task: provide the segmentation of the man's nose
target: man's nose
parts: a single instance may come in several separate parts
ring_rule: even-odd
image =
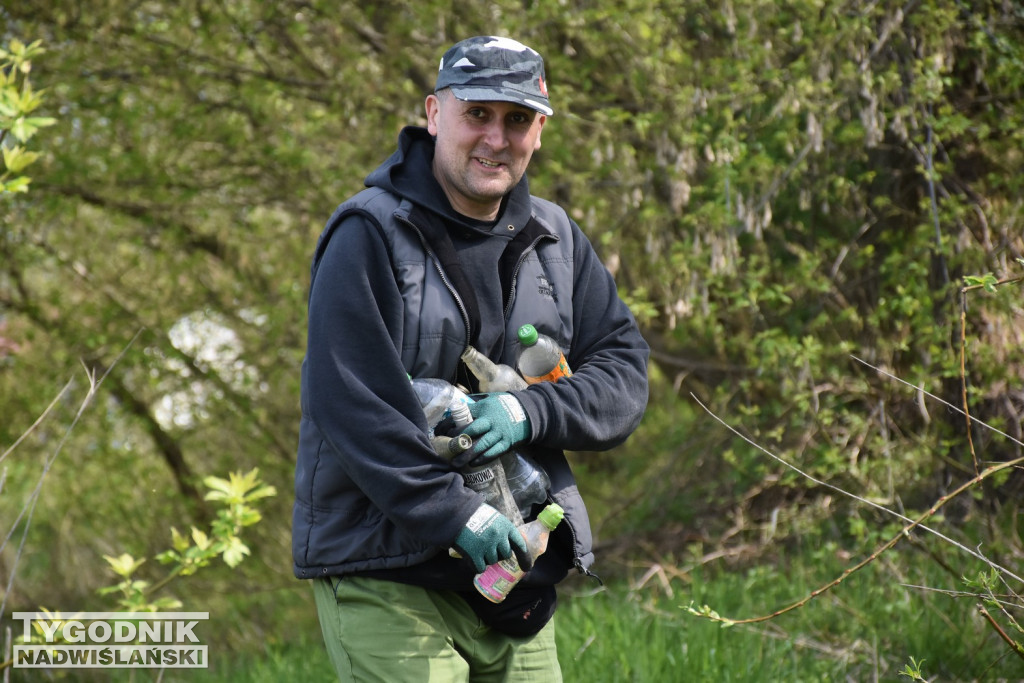
[[[492,149],[501,150],[508,146],[508,138],[504,123],[500,121],[493,121],[485,128],[484,138],[486,142]]]

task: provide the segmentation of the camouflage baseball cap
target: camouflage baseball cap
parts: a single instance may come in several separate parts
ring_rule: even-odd
[[[518,103],[549,116],[553,114],[548,98],[542,55],[513,39],[493,36],[478,36],[461,41],[450,48],[441,59],[435,88],[435,92],[448,87],[458,99],[469,101],[502,101]]]

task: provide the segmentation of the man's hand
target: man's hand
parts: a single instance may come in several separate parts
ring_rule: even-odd
[[[530,437],[531,431],[529,420],[520,402],[511,393],[496,393],[469,405],[474,420],[462,430],[462,433],[474,438],[475,442],[474,447],[460,458],[453,461],[457,468],[468,462],[476,468],[499,456]]]
[[[533,559],[521,534],[511,521],[488,504],[483,504],[476,511],[459,534],[453,545],[463,557],[468,558],[474,565],[478,573],[482,572],[490,565],[515,554],[521,568],[528,570],[533,566]]]

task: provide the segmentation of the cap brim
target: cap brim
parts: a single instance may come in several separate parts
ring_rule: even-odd
[[[546,116],[552,116],[554,112],[547,102],[541,102],[521,93],[498,90],[493,88],[467,87],[452,85],[447,86],[456,98],[463,101],[499,101],[515,103],[536,111]]]

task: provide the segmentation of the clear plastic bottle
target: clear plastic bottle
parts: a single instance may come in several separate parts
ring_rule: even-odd
[[[517,363],[518,369],[527,383],[532,384],[545,381],[557,381],[562,378],[571,376],[572,372],[558,344],[549,336],[539,333],[533,325],[527,324],[519,328],[517,335],[520,343],[517,353]]]
[[[550,479],[544,469],[532,458],[517,451],[509,451],[501,457],[508,485],[523,518],[528,518],[534,505],[546,502]],[[511,366],[496,363],[470,345],[462,355],[462,359],[478,380],[481,392],[524,391],[529,385]]]
[[[550,486],[550,478],[546,471],[531,457],[518,451],[509,451],[499,458],[505,471],[507,485],[519,510],[521,516],[525,519],[530,517],[534,505],[544,503],[547,499]]]
[[[500,459],[496,459],[479,468],[467,467],[461,471],[465,486],[483,495],[486,502],[510,520],[516,527],[523,523],[522,515],[507,482],[505,471]]]
[[[484,571],[474,577],[474,586],[483,596],[494,603],[501,603],[525,574],[514,555],[489,566]],[[521,532],[534,561],[546,551],[551,532],[557,527],[564,517],[564,511],[559,505],[551,503],[539,514],[537,519],[520,527]]]
[[[517,391],[526,389],[528,384],[516,370],[510,366],[496,363],[472,346],[468,346],[461,357],[478,381],[480,391],[484,393],[507,391]]]
[[[430,436],[434,436],[434,430],[441,421],[450,413],[453,406],[459,404],[468,404],[471,400],[465,393],[447,381],[436,378],[411,378],[410,380],[426,417]]]

